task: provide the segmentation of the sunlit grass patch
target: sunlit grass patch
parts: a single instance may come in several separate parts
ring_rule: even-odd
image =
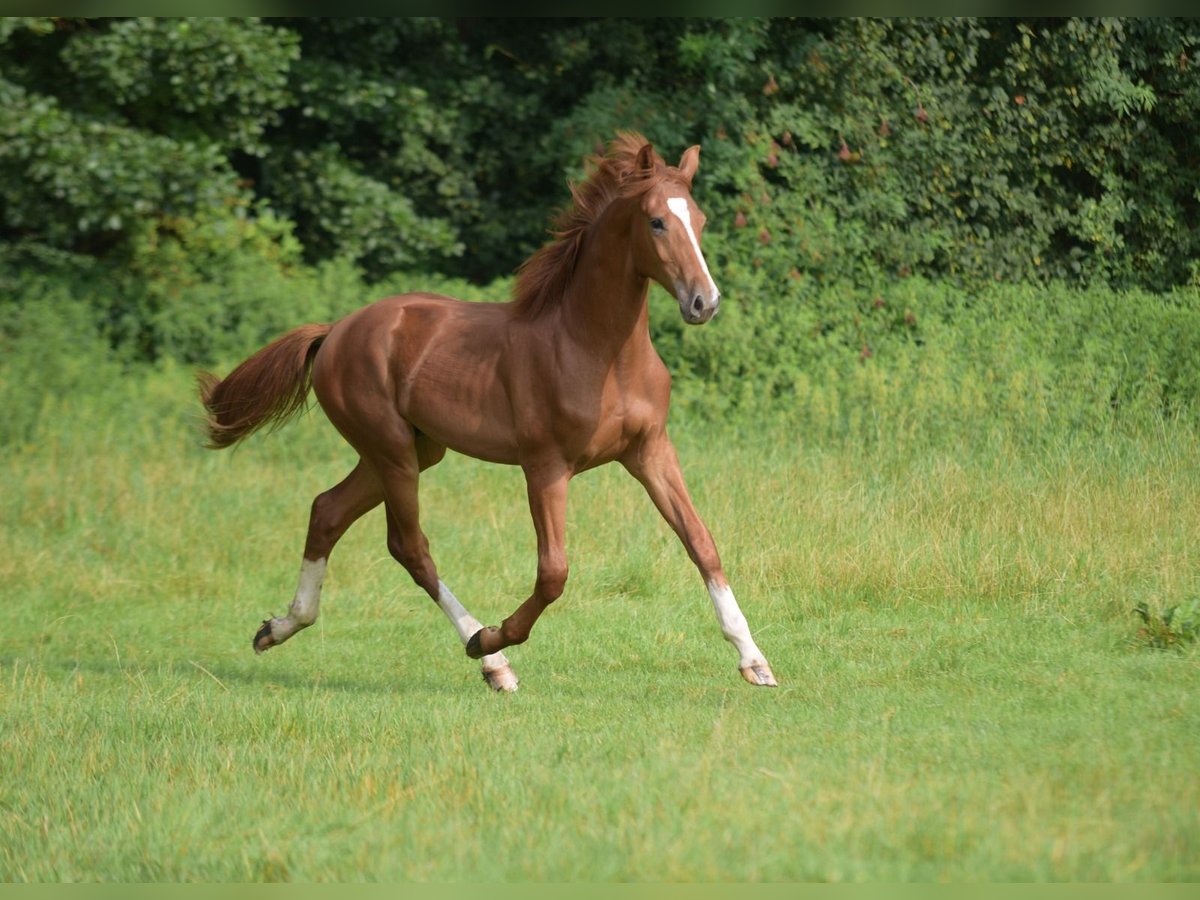
[[[0,521],[0,569],[7,591],[0,659],[0,876],[10,880],[717,880],[1193,880],[1200,874],[1200,783],[1182,776],[1200,766],[1195,697],[1200,671],[1195,642],[1179,641],[1170,653],[1148,652],[1135,605],[1179,628],[1198,589],[1200,452],[1186,429],[1044,442],[1038,452],[1004,445],[897,447],[817,443],[773,426],[751,433],[686,423],[675,428],[683,465],[753,630],[782,684],[776,691],[745,686],[688,557],[638,486],[618,467],[588,473],[572,483],[567,538],[572,569],[566,592],[510,656],[523,684],[515,696],[491,695],[447,622],[388,555],[378,510],[353,527],[332,556],[318,623],[286,645],[256,658],[249,643],[258,622],[291,599],[311,497],[344,476],[354,459],[316,414],[230,455],[202,452],[183,417],[155,425],[138,416],[98,433],[84,408],[46,434],[43,446],[9,452]],[[452,457],[423,477],[423,518],[441,574],[480,619],[496,623],[527,595],[534,575],[534,540],[519,472]]]

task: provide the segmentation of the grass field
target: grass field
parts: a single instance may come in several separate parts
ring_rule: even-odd
[[[0,573],[6,592],[0,642],[0,880],[797,880],[1144,881],[1200,879],[1200,656],[1193,647],[1155,651],[1138,636],[1137,602],[1158,610],[1200,594],[1200,443],[1184,429],[1098,439],[1062,437],[1036,451],[949,442],[926,451],[810,445],[799,435],[683,427],[675,434],[694,495],[716,537],[741,604],[782,685],[774,691],[744,685],[686,555],[633,482],[615,467],[574,481],[567,538],[573,569],[566,593],[510,657],[523,683],[515,696],[489,694],[446,620],[388,557],[378,510],[350,531],[332,558],[319,623],[284,646],[256,658],[249,645],[260,619],[285,609],[293,591],[310,497],[345,474],[351,458],[317,415],[223,455],[203,452],[180,414],[154,425],[156,410],[177,408],[188,384],[179,374],[153,382],[141,410],[110,418],[63,405],[38,444],[6,451],[0,517]],[[424,521],[442,576],[480,619],[495,624],[529,592],[534,544],[519,473],[451,456],[424,481]]]

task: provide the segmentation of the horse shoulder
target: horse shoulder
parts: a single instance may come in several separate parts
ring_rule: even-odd
[[[672,384],[672,378],[669,370],[651,343],[647,340],[631,363],[627,367],[629,373],[625,380],[627,393],[661,411],[664,418],[669,401]]]
[[[636,441],[640,436],[665,427],[671,387],[671,376],[666,366],[650,345],[647,352],[639,353],[637,357],[618,366],[610,383],[611,394],[607,406],[618,416],[626,441]]]

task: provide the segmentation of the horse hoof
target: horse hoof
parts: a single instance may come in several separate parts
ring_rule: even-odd
[[[482,670],[482,676],[492,690],[499,692],[515,692],[518,688],[518,680],[510,666],[504,665],[498,668],[490,670]]]
[[[491,626],[477,630],[467,642],[465,646],[465,651],[468,657],[475,659],[480,659],[489,652],[482,649],[482,636],[485,631],[493,632],[498,632],[499,629]]]
[[[752,685],[776,687],[778,684],[769,666],[765,663],[755,663],[741,668],[740,672],[743,678]]]
[[[253,648],[256,654],[260,654],[274,645],[274,641],[271,630],[271,619],[264,620],[255,635],[252,644]]]

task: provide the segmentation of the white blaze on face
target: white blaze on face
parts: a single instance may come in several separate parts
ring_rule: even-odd
[[[672,197],[667,200],[668,209],[680,220],[691,242],[694,251],[714,296],[716,296],[719,292],[712,277],[700,247],[698,239],[692,226],[689,205],[687,198],[681,197]]]

